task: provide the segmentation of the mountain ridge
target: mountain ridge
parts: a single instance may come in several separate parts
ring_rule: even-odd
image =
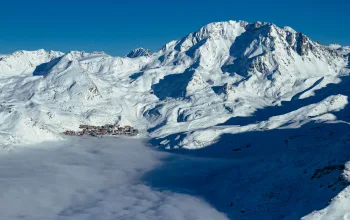
[[[213,22],[178,40],[168,43],[160,50],[152,54],[136,56],[131,60],[127,57],[113,57],[101,52],[87,53],[83,51],[71,51],[65,54],[59,52],[39,50],[31,52],[27,51],[19,51],[4,57],[0,62],[0,78],[6,73],[33,71],[33,75],[44,76],[46,80],[53,79],[59,74],[65,76],[64,72],[74,69],[74,74],[77,79],[91,81],[88,89],[95,88],[95,83],[90,80],[99,78],[102,72],[111,80],[125,78],[119,82],[125,82],[128,88],[140,92],[154,94],[147,94],[162,100],[162,92],[165,85],[174,85],[174,82],[166,80],[173,78],[180,81],[177,86],[168,90],[169,98],[184,98],[202,96],[207,92],[205,88],[214,88],[208,93],[214,96],[225,94],[223,100],[230,99],[237,99],[235,94],[249,91],[253,94],[263,93],[266,99],[271,99],[269,106],[289,99],[294,95],[289,93],[295,89],[300,90],[304,84],[297,83],[301,80],[313,81],[320,77],[326,76],[318,86],[329,83],[338,75],[346,74],[350,71],[346,67],[346,56],[347,47],[327,47],[314,42],[304,35],[288,27],[280,28],[271,23],[263,22],[250,23],[242,21],[230,21],[226,22]],[[75,86],[77,87],[76,80],[67,79],[64,86],[71,85],[70,90]],[[224,105],[225,110],[233,111],[238,106]],[[18,68],[11,71],[11,63],[6,62],[14,58],[14,66]],[[295,77],[296,73],[303,74],[302,78]],[[39,57],[30,61],[30,55]],[[178,116],[184,118],[191,118],[194,116]],[[85,73],[81,76],[75,75],[79,72]],[[52,80],[48,86],[56,85]],[[142,48],[138,48],[142,53],[146,51]],[[21,64],[20,59],[28,60]],[[225,91],[217,94],[216,90]],[[290,78],[281,76],[288,74]],[[102,97],[101,93],[96,97]]]

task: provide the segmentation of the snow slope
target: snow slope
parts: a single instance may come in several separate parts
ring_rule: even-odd
[[[343,137],[349,132],[348,98],[350,85],[349,80],[349,48],[338,45],[325,46],[313,41],[303,34],[288,27],[281,28],[271,23],[259,22],[230,21],[211,23],[178,40],[170,42],[154,54],[142,48],[136,49],[125,57],[113,57],[101,52],[90,53],[75,51],[65,53],[41,50],[35,51],[22,51],[0,56],[0,146],[8,150],[20,145],[40,143],[44,141],[63,140],[61,132],[67,129],[77,129],[79,124],[101,124],[114,122],[133,125],[142,131],[142,136],[150,138],[151,142],[159,148],[187,154],[198,154],[204,157],[233,158],[242,157],[253,164],[258,163],[261,159],[270,157],[270,153],[276,151],[271,159],[277,167],[281,165],[277,159],[286,154],[284,150],[276,150],[293,142],[289,138],[302,132],[303,138],[291,151],[287,161],[294,161],[295,157],[300,157],[307,161],[303,168],[313,165],[310,155],[319,155],[321,151],[311,146],[317,138],[321,138],[325,135],[324,131],[314,130],[307,126],[316,123],[326,127],[330,124],[340,126]],[[265,146],[253,150],[252,143],[240,143],[233,148],[228,139],[234,143],[240,135],[245,135],[259,146]],[[320,148],[335,146],[340,136],[327,135],[327,140],[317,144]],[[305,215],[312,211],[323,207],[303,207],[296,215]],[[316,161],[324,160],[319,166],[333,162],[328,158],[317,157]],[[346,158],[336,156],[336,160],[343,164],[347,163]],[[242,146],[249,146],[249,154],[244,152]],[[339,133],[331,126],[327,132]],[[291,167],[292,172],[301,172],[299,168]],[[223,210],[233,216],[236,211]],[[339,187],[332,192],[337,192],[345,187]],[[322,199],[335,195],[328,193]],[[255,170],[246,171],[256,175]],[[263,136],[273,139],[272,143]],[[299,147],[306,150],[301,153]]]

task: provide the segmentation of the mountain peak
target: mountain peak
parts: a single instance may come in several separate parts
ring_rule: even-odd
[[[287,32],[289,32],[295,34],[298,32],[292,28],[288,26],[284,26],[286,27],[283,27],[283,30]]]
[[[138,48],[137,48],[133,50],[128,54],[126,56],[130,58],[135,58],[144,56],[147,57],[151,55],[152,54],[151,50],[142,48],[142,47]]]

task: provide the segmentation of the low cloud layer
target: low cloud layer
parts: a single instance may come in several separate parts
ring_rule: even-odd
[[[119,138],[106,138],[102,139],[90,138],[83,139],[73,139],[62,144],[47,143],[42,145],[28,148],[23,148],[6,153],[0,155],[0,204],[1,208],[0,219],[49,220],[72,219],[77,220],[84,219],[101,219],[105,220],[112,219],[150,219],[154,220],[161,219],[173,220],[192,219],[228,219],[225,215],[220,213],[204,201],[198,198],[188,195],[154,189],[144,184],[141,180],[143,175],[155,168],[162,165],[162,161],[167,155],[150,149],[142,145],[139,141]]]

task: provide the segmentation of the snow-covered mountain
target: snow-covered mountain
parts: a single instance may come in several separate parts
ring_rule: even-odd
[[[101,124],[115,122],[132,125],[140,129],[143,135],[160,148],[182,152],[228,158],[247,158],[244,165],[250,166],[258,161],[269,159],[276,165],[285,167],[287,171],[299,172],[334,165],[329,158],[320,156],[311,161],[310,155],[329,153],[329,146],[343,151],[348,145],[349,125],[348,97],[350,73],[349,48],[336,45],[325,46],[311,40],[307,36],[288,27],[278,27],[274,24],[259,22],[230,21],[211,23],[180,39],[168,43],[160,50],[154,53],[142,48],[135,49],[125,57],[115,57],[99,52],[90,53],[74,51],[66,53],[40,50],[36,51],[19,51],[9,55],[0,55],[0,146],[10,149],[18,144],[31,144],[49,140],[65,139],[60,133],[67,129],[77,129],[79,124]],[[280,198],[260,208],[268,211],[276,202],[297,203],[301,206],[309,200],[284,200]],[[344,165],[348,158],[346,154],[336,153],[332,159]],[[272,164],[264,163],[258,166],[267,171]],[[300,165],[296,165],[296,157],[304,158]],[[240,197],[239,204],[252,202]],[[255,176],[259,170],[245,170]],[[315,137],[323,138],[327,138],[317,143]],[[327,127],[327,129],[312,129],[319,126]],[[334,192],[343,189],[345,185],[337,188]],[[312,216],[322,216],[324,211]],[[312,206],[313,210],[323,208]],[[236,215],[232,210],[226,212]],[[245,141],[253,137],[258,138]]]
[[[151,56],[152,53],[151,52],[149,49],[139,48],[137,48],[133,50],[128,54],[127,53],[127,57],[132,58],[134,58],[142,56]]]
[[[18,51],[10,55],[0,55],[0,69],[1,77],[10,76],[17,76],[23,74],[32,74],[36,67],[37,67],[41,64],[46,63],[50,61],[63,55],[63,53],[54,51],[46,51],[42,49],[37,51]]]

